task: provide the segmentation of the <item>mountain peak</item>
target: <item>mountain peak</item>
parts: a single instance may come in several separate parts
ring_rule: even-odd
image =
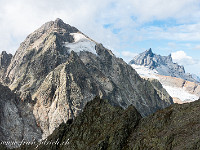
[[[62,19],[58,18],[53,22],[60,22],[64,23]]]
[[[43,34],[47,32],[53,32],[51,31],[55,32],[54,31],[62,33],[64,32],[71,33],[75,33],[80,31],[76,28],[68,24],[64,23],[62,19],[58,18],[54,21],[51,21],[47,22],[40,27],[40,28],[36,30],[35,31],[35,32],[31,34],[33,34],[36,33],[37,35],[42,33]]]
[[[171,53],[167,56],[169,61],[173,62],[172,58]]]
[[[153,53],[151,48],[149,48],[149,49],[144,52],[148,53]]]
[[[50,26],[50,29],[53,25],[53,28],[51,29],[56,30],[55,29],[59,31],[61,30],[68,33],[75,33],[80,31],[76,28],[64,22],[63,21],[62,19],[58,18],[54,21],[52,21],[45,24],[50,24],[47,26]]]
[[[154,55],[154,53],[153,53],[151,48],[150,48],[143,53],[145,55],[143,56],[148,56],[153,57]]]
[[[152,52],[151,48],[140,54],[139,55],[134,57],[133,60],[131,60],[129,64],[134,64],[136,65],[145,66],[151,69],[155,69],[160,75],[170,76],[175,77],[182,78],[182,79],[194,82],[195,80],[195,79],[185,73],[184,67],[177,64],[178,63],[173,63],[173,61],[170,53],[168,56],[163,56],[155,54]]]
[[[63,20],[62,20],[59,18],[57,18],[54,22],[54,27],[57,28],[62,28],[67,29],[65,28],[69,29],[69,27],[74,28],[68,24],[64,23]]]

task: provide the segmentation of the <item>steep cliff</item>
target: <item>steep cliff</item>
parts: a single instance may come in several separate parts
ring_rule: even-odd
[[[22,140],[31,141],[34,139],[41,139],[41,135],[42,133],[41,129],[36,125],[36,121],[34,116],[33,113],[33,104],[29,103],[29,105],[26,100],[23,101],[14,93],[7,87],[0,84],[0,135],[0,142],[3,143],[15,141],[17,142],[21,142]],[[11,144],[6,145],[11,148],[14,147],[18,147],[19,145]]]
[[[12,58],[12,54],[7,54],[6,51],[2,51],[2,53],[0,55],[0,82],[6,84],[8,82],[7,79],[6,77],[5,79],[5,75],[7,71],[7,69],[10,64]]]

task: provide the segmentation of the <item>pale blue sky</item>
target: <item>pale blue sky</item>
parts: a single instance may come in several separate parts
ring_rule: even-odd
[[[84,33],[98,42],[103,43],[105,47],[113,50],[114,54],[128,62],[130,60],[137,54],[142,52],[152,47],[153,52],[163,55],[169,55],[171,52],[175,61],[185,66],[187,72],[195,73],[200,76],[200,4],[200,0],[94,0],[44,0],[0,0],[0,51],[5,50],[14,54],[14,53],[26,36],[46,22],[60,17],[65,22],[76,27]]]

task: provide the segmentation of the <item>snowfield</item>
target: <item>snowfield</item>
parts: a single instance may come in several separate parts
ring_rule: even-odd
[[[70,33],[70,35],[72,35],[74,39],[75,42],[77,42],[83,39],[88,39],[86,36],[80,33]]]
[[[96,43],[92,41],[88,38],[82,34],[80,33],[73,33],[69,34],[72,35],[74,39],[74,42],[72,43],[65,42],[64,46],[68,48],[69,48],[70,53],[72,50],[77,53],[79,54],[82,51],[87,51],[97,55],[95,48],[96,44]]]
[[[132,68],[134,68],[141,77],[150,78],[158,79],[159,78],[155,75],[158,75],[158,72],[154,69],[152,70],[147,67],[133,64],[131,64]]]
[[[189,102],[193,101],[198,100],[199,97],[197,95],[193,94],[191,94],[183,89],[183,88],[174,87],[172,86],[168,86],[164,85],[161,83],[166,90],[172,98],[173,97],[180,99],[183,103],[185,102]],[[133,64],[130,65],[137,71],[137,72],[141,77],[146,78],[152,78],[160,80],[159,79],[158,72],[154,69],[152,70],[147,67]]]
[[[198,100],[199,97],[193,94],[191,94],[186,91],[182,88],[173,87],[169,86],[164,86],[163,84],[163,86],[167,91],[171,97],[175,97],[178,98],[183,102],[189,102],[193,101]]]

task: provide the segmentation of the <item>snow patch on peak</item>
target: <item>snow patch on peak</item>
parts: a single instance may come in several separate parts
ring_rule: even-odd
[[[72,35],[74,39],[74,42],[77,42],[81,40],[89,40],[86,36],[80,33],[70,33],[70,35]]]
[[[72,43],[65,42],[64,46],[70,49],[69,50],[71,53],[72,49],[73,51],[79,54],[82,51],[87,51],[97,55],[95,47],[96,45],[96,43],[92,41],[84,35],[80,33],[73,33],[69,34],[72,35],[74,39],[74,42]]]

